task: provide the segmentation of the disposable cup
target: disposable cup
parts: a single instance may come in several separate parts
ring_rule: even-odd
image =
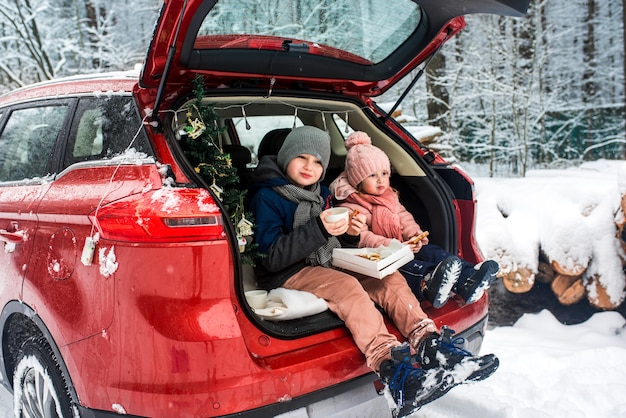
[[[349,209],[344,207],[334,208],[328,209],[324,212],[329,214],[325,217],[327,223],[334,223],[338,222],[343,219],[348,220],[349,218]]]
[[[251,290],[245,292],[245,296],[246,300],[251,307],[257,309],[264,309],[267,305],[267,296],[268,292],[264,290]]]

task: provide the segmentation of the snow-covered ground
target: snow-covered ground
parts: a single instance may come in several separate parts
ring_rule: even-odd
[[[442,418],[544,418],[566,417],[571,418],[626,417],[626,399],[623,395],[626,391],[626,331],[624,318],[617,312],[606,312],[598,313],[584,323],[572,326],[561,325],[550,312],[545,310],[537,314],[525,314],[511,327],[499,327],[488,331],[481,352],[494,352],[500,358],[500,366],[494,375],[482,382],[456,387],[446,395],[411,415],[415,417]]]
[[[575,325],[562,325],[547,309],[535,314],[525,314],[512,326],[502,326],[487,330],[482,353],[495,353],[500,359],[500,368],[493,376],[482,382],[455,388],[445,396],[414,413],[413,417],[478,418],[626,417],[626,324],[626,319],[616,311],[595,313],[588,321]],[[532,171],[523,179],[485,178],[467,168],[475,180],[478,200],[477,239],[486,256],[494,256],[498,248],[505,247],[512,264],[533,266],[536,262],[538,247],[555,255],[564,252],[578,259],[588,259],[588,268],[601,273],[613,297],[623,297],[624,275],[618,266],[620,249],[615,246],[614,223],[620,196],[626,189],[626,162],[599,161],[575,169]],[[12,400],[7,391],[0,389],[0,418],[12,417]]]

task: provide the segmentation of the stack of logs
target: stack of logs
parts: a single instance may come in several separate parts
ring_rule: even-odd
[[[530,291],[536,281],[549,284],[553,292],[560,302],[565,305],[571,305],[579,302],[586,297],[591,305],[599,309],[608,310],[616,309],[623,300],[617,302],[612,301],[598,275],[586,276],[587,266],[577,265],[567,267],[555,260],[549,260],[545,255],[541,253],[537,272],[527,268],[521,268],[516,271],[500,273],[498,274],[507,290],[513,293],[524,293]],[[616,214],[616,238],[620,241],[624,255],[626,252],[626,193],[621,198],[620,213]],[[622,258],[622,262],[626,276],[626,260]]]

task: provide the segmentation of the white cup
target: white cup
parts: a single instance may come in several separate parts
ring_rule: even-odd
[[[349,218],[349,209],[345,207],[336,207],[338,208],[333,208],[323,211],[328,214],[325,219],[327,223],[334,223],[338,222],[343,219],[348,220]]]
[[[264,309],[267,305],[267,296],[268,292],[264,290],[250,290],[245,292],[245,297],[248,304],[253,308],[258,309]]]

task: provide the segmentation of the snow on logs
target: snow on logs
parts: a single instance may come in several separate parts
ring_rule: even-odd
[[[516,253],[519,249],[508,251],[502,248],[489,255],[501,264],[498,276],[507,290],[513,293],[524,293],[530,291],[536,282],[548,284],[558,301],[565,305],[572,305],[586,298],[589,304],[598,309],[613,310],[621,305],[626,295],[626,193],[624,193],[614,217],[614,223],[599,228],[597,222],[590,222],[588,218],[593,217],[597,207],[589,207],[579,213],[580,219],[576,220],[577,228],[570,228],[572,218],[576,218],[576,213],[560,214],[562,219],[570,220],[562,229],[555,225],[555,218],[550,219],[551,224],[549,228],[545,228],[546,234],[538,233],[538,247],[536,251],[536,264],[527,261],[523,263],[518,260],[514,260],[510,253]],[[502,247],[507,245],[520,246],[512,240],[507,243],[501,242]],[[589,225],[595,225],[592,229]]]

